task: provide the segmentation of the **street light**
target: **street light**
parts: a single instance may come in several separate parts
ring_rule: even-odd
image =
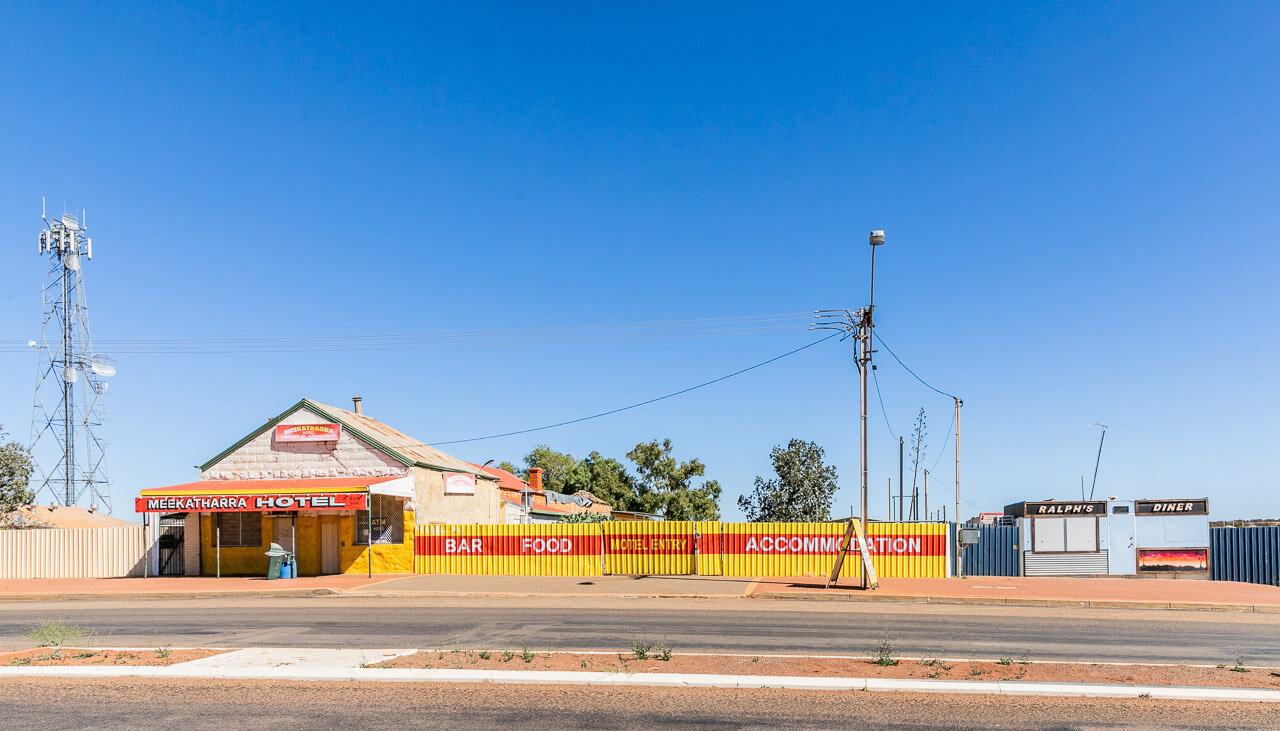
[[[872,230],[869,236],[869,244],[871,248],[871,262],[869,304],[864,312],[860,329],[860,352],[859,356],[860,390],[860,445],[861,469],[860,480],[861,502],[861,525],[863,540],[866,540],[867,529],[869,477],[868,466],[868,371],[871,366],[873,316],[874,300],[874,261],[876,247],[885,244],[884,230]],[[867,573],[864,569],[861,573],[864,590],[869,584]]]

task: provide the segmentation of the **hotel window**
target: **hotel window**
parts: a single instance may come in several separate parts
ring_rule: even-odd
[[[219,541],[221,546],[232,547],[260,547],[262,543],[262,514],[255,512],[233,512],[231,513],[216,513],[217,526],[220,536]]]
[[[372,511],[373,544],[398,544],[403,542],[403,498],[395,496],[371,494],[369,500]],[[369,545],[369,534],[370,524],[369,511],[356,511],[354,545]]]

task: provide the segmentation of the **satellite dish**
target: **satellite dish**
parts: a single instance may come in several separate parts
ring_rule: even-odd
[[[101,395],[106,393],[108,389],[109,384],[104,381],[92,381],[92,387],[95,393]]]
[[[74,271],[79,270],[80,266],[79,256],[78,253],[73,252],[65,254],[63,258],[63,263],[66,269]]]
[[[73,214],[69,213],[64,213],[61,218],[63,225],[69,228],[79,230],[79,222]]]
[[[75,383],[78,379],[78,373],[74,367],[70,366],[66,366],[63,370],[63,379],[68,383]]]
[[[28,340],[27,345],[32,348],[36,348],[38,346],[37,345],[36,341],[32,340]]]
[[[108,377],[116,375],[117,370],[114,360],[110,356],[103,354],[96,354],[90,358],[90,368],[93,373],[101,376]]]

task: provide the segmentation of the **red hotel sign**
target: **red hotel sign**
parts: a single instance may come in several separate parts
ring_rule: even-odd
[[[307,424],[277,425],[275,429],[275,442],[305,442],[336,441],[340,438],[341,428],[338,423],[321,423],[319,424]]]
[[[242,512],[320,510],[326,511],[367,510],[367,493],[339,493],[323,494],[313,493],[293,494],[283,493],[279,494],[184,496],[139,497],[135,499],[135,512]]]

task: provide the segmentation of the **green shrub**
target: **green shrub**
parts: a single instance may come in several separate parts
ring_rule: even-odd
[[[879,643],[876,647],[872,657],[874,663],[880,666],[895,666],[900,663],[894,656],[894,648],[890,637],[886,630]]]

